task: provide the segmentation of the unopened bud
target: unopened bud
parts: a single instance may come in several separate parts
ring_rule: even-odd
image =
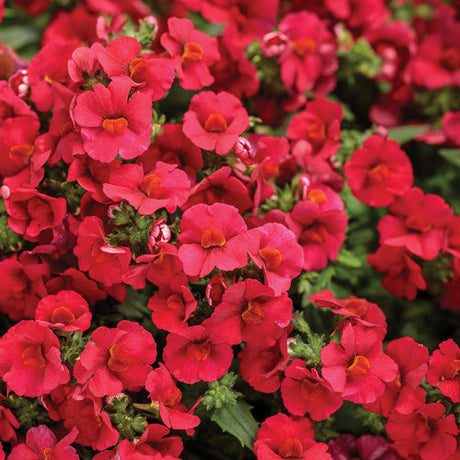
[[[239,157],[245,164],[252,164],[252,160],[255,155],[254,149],[248,139],[243,137],[239,137],[235,143],[233,147],[233,151],[235,155]]]
[[[265,35],[262,40],[261,48],[265,56],[269,57],[279,56],[284,50],[288,42],[287,36],[279,32],[270,32]]]
[[[171,231],[166,223],[166,219],[162,218],[156,221],[153,225],[152,229],[149,236],[148,247],[149,251],[153,253],[156,245],[159,243],[166,243],[170,240],[171,236]]]

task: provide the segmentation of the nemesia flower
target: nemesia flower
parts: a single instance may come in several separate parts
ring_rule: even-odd
[[[236,345],[243,341],[253,344],[273,346],[282,334],[284,329],[290,324],[292,313],[292,302],[286,293],[275,297],[272,289],[263,285],[257,280],[247,279],[229,287],[225,292],[222,298],[222,302],[216,307],[210,318],[213,332],[230,345]]]
[[[387,206],[393,202],[395,196],[399,196],[405,194],[413,184],[413,173],[411,163],[405,152],[401,150],[397,142],[390,139],[384,139],[376,135],[372,135],[365,140],[363,147],[355,151],[345,165],[344,173],[348,180],[348,184],[354,196],[363,203],[376,207]]]
[[[66,213],[66,200],[63,198],[55,198],[38,192],[35,188],[29,187],[22,187],[13,191],[7,200],[5,200],[5,207],[9,216],[8,224],[13,231],[20,234],[27,240],[37,242],[42,235],[44,231],[52,229],[61,223]]]
[[[343,402],[343,398],[337,393],[333,391],[328,383],[319,376],[318,372],[315,368],[307,369],[305,363],[299,359],[294,359],[285,370],[285,374],[286,378],[281,382],[281,393],[284,405],[292,415],[303,416],[307,413],[310,415],[311,419],[317,421],[326,419],[330,415],[337,411],[341,406]]]
[[[429,361],[429,367],[426,376],[427,381],[430,385],[438,387],[442,394],[450,398],[455,403],[460,403],[460,375],[459,371],[460,365],[460,350],[458,346],[451,338],[439,344],[439,349],[434,351]]]
[[[383,245],[378,249],[376,253],[367,256],[367,262],[379,272],[386,275],[382,278],[382,286],[395,297],[404,297],[409,300],[414,300],[417,294],[417,289],[425,290],[427,286],[422,274],[422,268],[412,259],[409,251],[403,247],[396,247]]]
[[[284,16],[279,25],[279,31],[287,37],[288,43],[280,55],[279,60],[281,68],[281,78],[286,87],[301,93],[311,90],[318,96],[324,95],[330,92],[336,84],[334,74],[338,65],[336,54],[337,45],[333,36],[317,16],[304,10],[299,12],[291,13]]]
[[[124,320],[119,322],[116,328],[111,329],[101,326],[92,333],[91,340],[81,354],[74,368],[74,375],[78,382],[82,384],[87,383],[90,391],[94,396],[101,397],[107,395],[116,395],[124,389],[136,391],[143,387],[146,378],[151,370],[150,364],[156,360],[156,344],[150,333],[137,323]]]
[[[181,403],[182,394],[180,390],[176,385],[175,381],[166,367],[160,363],[158,368],[150,372],[145,381],[145,387],[148,392],[153,405],[158,406],[159,414],[162,421],[168,428],[186,430],[196,427],[200,424],[200,419],[189,410],[185,404]]]
[[[142,49],[142,45],[134,37],[126,36],[122,36],[114,39],[109,42],[105,48],[101,44],[96,43],[91,47],[91,51],[97,58],[108,77],[114,80],[123,79],[136,88],[136,92],[147,94],[154,101],[160,100],[171,87],[175,76],[173,67],[170,61],[150,53],[143,53],[138,57]]]
[[[443,246],[446,233],[446,222],[452,215],[452,210],[440,196],[431,194],[425,195],[421,189],[414,187],[403,195],[396,198],[389,208],[391,215],[384,216],[379,222],[378,227],[380,235],[380,244],[398,247],[404,247],[415,255],[427,260],[434,259]]]
[[[223,376],[230,366],[233,356],[233,352],[230,346],[213,332],[208,322],[204,325],[194,326],[186,328],[176,334],[170,333],[167,337],[167,342],[163,352],[163,357],[165,364],[173,375],[180,381],[185,383],[192,384],[201,381],[212,382]]]
[[[184,133],[194,144],[203,149],[208,150],[215,150],[217,154],[224,154],[230,151],[239,135],[245,131],[249,125],[249,117],[246,110],[243,106],[241,101],[234,96],[226,92],[215,93],[210,91],[203,91],[192,97],[189,109],[184,115],[184,122],[183,129]]]
[[[129,248],[121,247],[113,247],[107,244],[102,222],[98,217],[90,216],[85,218],[79,227],[77,244],[74,248],[74,254],[78,257],[80,270],[88,271],[90,277],[108,286],[121,282],[122,277],[127,270],[131,259],[131,254]]]
[[[359,325],[365,328],[369,328],[383,341],[387,331],[387,324],[385,315],[380,308],[376,304],[369,302],[365,299],[361,299],[354,296],[342,300],[336,299],[332,292],[328,290],[324,290],[314,294],[309,297],[312,302],[319,307],[326,308],[331,308],[332,312],[336,314],[345,316],[348,321],[342,322],[339,326],[341,330],[349,323],[353,325]]]
[[[360,404],[374,402],[385,390],[385,382],[390,382],[395,379],[398,369],[397,364],[388,356],[382,352],[382,343],[374,332],[358,326],[347,325],[343,330],[340,345],[332,341],[321,350],[321,358],[323,365],[321,372],[334,391],[339,392],[344,399]]]
[[[393,359],[398,366],[398,372],[394,381],[386,383],[386,389],[382,396],[373,403],[363,405],[364,408],[373,412],[377,412],[386,417],[393,411],[403,414],[408,414],[422,406],[425,402],[425,391],[419,386],[421,383],[428,367],[428,349],[422,345],[418,344],[411,337],[403,337],[392,341],[386,347],[385,353]]]
[[[72,332],[77,331],[82,332],[88,329],[91,323],[91,314],[87,303],[84,298],[80,295],[73,291],[62,290],[55,295],[49,295],[41,299],[35,311],[35,319],[39,322],[53,329],[60,329],[65,332]]]
[[[49,457],[59,459],[79,460],[76,449],[69,445],[75,441],[79,431],[75,428],[58,442],[54,433],[45,425],[40,425],[37,427],[33,427],[28,430],[26,434],[26,442],[16,445],[12,450],[8,458],[14,460],[35,460],[39,458],[45,458]]]
[[[343,109],[340,103],[330,101],[322,96],[313,101],[309,101],[301,112],[296,114],[291,118],[285,135],[291,140],[295,141],[293,151],[294,156],[300,152],[299,148],[295,149],[297,144],[302,143],[302,152],[306,152],[310,155],[325,159],[329,158],[335,155],[339,149],[341,136],[340,125],[343,119]],[[304,161],[297,161],[301,166]]]
[[[399,455],[404,458],[408,458],[413,455],[417,455],[424,460],[446,460],[455,452],[457,443],[455,437],[459,433],[455,421],[454,413],[443,417],[446,408],[440,403],[431,403],[423,406],[415,412],[405,415],[394,412],[389,415],[386,427],[386,431],[390,439],[394,441],[393,447]]]
[[[222,270],[228,271],[244,267],[247,263],[248,242],[246,233],[247,229],[245,222],[236,208],[226,204],[216,203],[210,206],[203,204],[198,204],[188,209],[183,215],[181,222],[181,231],[179,237],[180,246],[178,251],[178,255],[184,266],[184,270],[187,275],[205,277],[216,267]]]
[[[151,99],[147,95],[137,92],[128,99],[131,86],[129,82],[117,80],[112,82],[106,87],[99,83],[93,84],[93,91],[85,91],[77,96],[73,113],[74,120],[80,130],[83,141],[83,147],[91,158],[106,163],[110,163],[119,155],[125,159],[132,159],[143,153],[148,147],[150,143],[151,125]]]
[[[449,142],[455,145],[460,147],[460,133],[459,135],[460,127],[460,111],[457,112],[449,111],[443,115],[442,120],[442,131],[445,136]]]
[[[170,17],[167,22],[168,28],[168,33],[162,34],[160,40],[162,45],[168,52],[171,56],[171,60],[177,73],[179,79],[179,83],[184,89],[193,90],[200,89],[213,83],[214,79],[208,68],[219,59],[219,53],[217,43],[217,39],[195,29],[192,21],[186,18]]]
[[[50,329],[34,321],[21,321],[9,329],[0,340],[0,374],[10,390],[21,396],[36,397],[49,393],[60,385],[68,382],[70,378],[69,370],[61,361],[59,340]]]
[[[386,439],[381,436],[368,435],[364,435],[357,438],[349,434],[342,434],[328,441],[328,451],[334,460],[337,459],[343,460],[348,459],[357,458],[365,460],[398,460],[397,455],[392,452],[391,445]]]
[[[263,460],[268,459],[272,460],[290,458],[309,460],[332,460],[331,455],[327,453],[328,446],[323,443],[318,443],[314,441],[314,429],[311,421],[306,418],[293,418],[281,413],[276,414],[276,415],[269,417],[261,424],[254,447],[254,452],[259,460]]]
[[[19,422],[11,411],[11,410],[4,407],[0,404],[0,440],[7,442],[16,442],[17,438],[16,431],[20,426]],[[3,402],[3,397],[4,396],[0,395],[0,402]]]
[[[164,207],[170,214],[174,213],[177,207],[185,203],[190,193],[190,181],[185,172],[179,169],[174,165],[169,164],[158,161],[153,170],[145,173],[141,165],[133,164],[126,164],[117,169],[110,175],[109,182],[103,185],[104,194],[115,201],[120,201],[124,199],[130,204],[137,209],[140,214],[144,215],[148,215],[152,214],[159,209]]]
[[[283,225],[276,223],[268,223],[264,225],[253,229],[248,232],[249,244],[250,249],[249,252],[251,258],[258,267],[263,269],[266,284],[274,291],[275,295],[279,295],[290,288],[292,280],[299,275],[304,264],[303,255],[304,257],[303,249],[297,242],[296,235]]]

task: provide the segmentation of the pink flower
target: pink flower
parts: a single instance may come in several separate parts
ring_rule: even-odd
[[[217,43],[217,39],[195,29],[192,21],[185,18],[170,17],[167,22],[169,33],[162,34],[161,39],[161,45],[169,52],[173,64],[179,79],[179,83],[184,89],[193,90],[197,90],[212,84],[214,79],[208,68],[219,59],[219,53]]]
[[[112,173],[109,179],[109,183],[103,185],[104,192],[107,196],[115,201],[120,201],[124,199],[130,204],[137,209],[140,214],[145,215],[149,215],[161,208],[165,208],[171,214],[188,199],[190,192],[190,181],[186,173],[178,168],[174,165],[158,161],[152,171],[148,171],[145,175],[142,165],[132,164],[123,165]]]
[[[363,147],[355,151],[345,165],[344,173],[348,180],[349,187],[356,198],[365,204],[376,207],[387,206],[393,202],[394,198],[407,192],[413,183],[413,173],[411,163],[405,152],[401,150],[397,142],[390,139],[384,139],[376,135],[372,135],[365,140]]]
[[[39,425],[28,430],[26,434],[26,442],[16,445],[7,459],[16,460],[35,460],[43,458],[50,458],[76,460],[80,458],[75,449],[69,445],[76,439],[79,431],[75,428],[58,442],[54,433],[45,425]]]
[[[77,331],[82,332],[88,329],[91,323],[91,314],[87,302],[80,295],[73,291],[62,290],[55,295],[49,295],[41,299],[35,311],[35,319],[40,322],[52,328],[60,329],[65,332],[72,332]]]
[[[163,357],[165,364],[171,372],[178,380],[188,384],[192,384],[200,381],[211,382],[216,380],[223,376],[230,366],[233,356],[233,352],[230,345],[225,343],[211,331],[209,324],[185,328],[177,334],[170,333],[167,337],[167,343],[163,352]]]
[[[203,149],[208,150],[215,150],[217,154],[224,154],[230,151],[238,137],[242,133],[249,127],[249,117],[246,110],[243,106],[241,101],[234,96],[226,92],[215,93],[210,91],[197,93],[191,100],[189,109],[184,115],[184,122],[183,129],[184,133],[194,144]]]
[[[136,93],[128,99],[131,86],[129,82],[119,80],[111,82],[107,88],[99,83],[93,84],[93,91],[86,91],[77,96],[73,112],[74,120],[80,129],[84,148],[90,157],[105,163],[109,163],[119,155],[125,159],[132,159],[143,153],[148,147],[150,143],[151,123],[151,98],[143,93]]]
[[[216,267],[222,270],[228,271],[244,267],[247,263],[248,244],[246,231],[247,227],[238,210],[232,206],[220,203],[216,203],[210,206],[199,204],[191,207],[183,214],[179,239],[182,244],[178,251],[178,255],[184,266],[184,270],[187,275],[205,277]]]
[[[100,327],[92,333],[91,340],[82,353],[74,369],[74,375],[79,383],[87,383],[89,389],[94,396],[101,397],[107,395],[116,395],[124,389],[132,391],[137,391],[144,386],[145,380],[151,369],[150,365],[156,360],[156,345],[152,335],[137,323],[123,320],[113,329]]]
[[[50,329],[34,321],[22,321],[9,329],[5,335],[0,339],[0,375],[7,384],[9,389],[20,396],[36,397],[49,393],[60,385],[68,382],[70,377],[69,371],[66,366],[62,364],[61,360],[59,340]]]
[[[382,351],[382,343],[374,332],[355,326],[348,325],[342,330],[341,345],[331,342],[321,350],[321,358],[323,365],[321,372],[323,376],[329,383],[334,391],[339,392],[344,399],[360,404],[374,402],[385,390],[385,382],[393,381],[396,376],[398,368],[396,363]]]
[[[263,269],[266,283],[273,290],[275,295],[278,295],[289,290],[292,280],[300,274],[304,264],[304,259],[303,248],[298,244],[295,234],[283,225],[278,223],[267,223],[248,232],[249,244],[250,249],[249,253],[251,258],[258,267]]]

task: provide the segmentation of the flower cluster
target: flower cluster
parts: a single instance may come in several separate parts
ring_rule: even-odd
[[[423,2],[370,0],[312,1],[177,0],[157,3],[153,12],[142,0],[86,0],[65,11],[47,1],[13,0],[4,21],[17,14],[48,19],[41,48],[28,63],[0,42],[0,276],[5,282],[0,291],[0,315],[5,328],[0,339],[0,458],[176,459],[205,440],[217,438],[216,425],[234,436],[259,459],[393,459],[452,460],[458,454],[454,405],[460,402],[460,349],[452,338],[436,337],[428,349],[410,328],[395,334],[390,295],[363,280],[366,262],[382,274],[382,285],[392,296],[413,301],[422,289],[449,314],[459,313],[460,259],[459,218],[450,204],[432,189],[425,194],[414,155],[386,129],[408,123],[419,106],[428,106],[421,118],[425,131],[413,134],[425,146],[459,147],[460,107],[448,101],[460,85],[459,25],[452,5],[432,0],[426,13]],[[371,85],[377,96],[362,110],[353,100],[361,85]],[[350,412],[359,413],[366,427],[339,435]],[[224,457],[219,446],[201,447],[199,456]],[[0,0],[0,19],[6,6]],[[407,18],[397,17],[400,6]]]

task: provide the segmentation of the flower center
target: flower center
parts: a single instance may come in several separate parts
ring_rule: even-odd
[[[308,122],[306,129],[305,135],[308,141],[314,144],[322,143],[326,137],[326,127],[324,123],[319,118],[315,117]]]
[[[140,190],[146,194],[150,198],[159,198],[159,193],[161,185],[161,178],[155,174],[147,174],[142,180],[139,186]]]
[[[179,388],[175,387],[174,387],[163,397],[161,401],[165,406],[170,407],[176,406],[180,401],[182,397],[182,394]]]
[[[368,309],[368,308],[364,302],[360,300],[356,299],[352,299],[347,301],[346,301],[343,306],[346,309],[351,313],[356,315],[362,317],[367,313]]]
[[[245,310],[241,315],[242,319],[247,323],[255,325],[258,325],[262,323],[265,317],[265,314],[262,309],[259,303],[251,300],[249,300],[247,304],[247,308]]]
[[[34,151],[34,146],[30,144],[18,144],[12,146],[9,151],[8,155],[9,159],[16,163],[28,165],[30,158]]]
[[[119,346],[115,344],[109,348],[109,354],[108,367],[114,372],[123,372],[127,370],[130,366],[130,359],[123,350]]]
[[[21,358],[25,366],[33,368],[42,368],[46,366],[46,361],[44,357],[42,352],[42,348],[40,344],[35,343],[26,347],[22,353]]]
[[[275,248],[261,248],[258,253],[262,259],[265,265],[268,270],[275,270],[281,264],[282,258],[281,254],[279,250]]]
[[[385,163],[381,163],[376,166],[373,169],[369,170],[367,174],[369,178],[377,182],[383,182],[387,179],[389,175],[389,171],[388,167]]]
[[[191,351],[194,358],[198,361],[203,361],[207,359],[210,353],[211,349],[211,344],[208,342],[204,342],[200,343],[195,343],[191,345]]]
[[[313,390],[317,387],[318,387],[319,382],[317,381],[312,380],[308,378],[306,378],[302,381],[301,386],[301,393],[303,398],[310,400],[315,400],[321,393],[317,391],[311,391]]]
[[[411,230],[413,230],[420,233],[425,233],[431,230],[432,226],[431,224],[427,223],[425,218],[423,215],[417,214],[419,215],[415,214],[406,218],[405,223],[406,226]]]
[[[221,247],[226,244],[226,240],[222,232],[218,229],[213,227],[205,230],[202,236],[201,241],[201,246],[206,249],[214,247]]]
[[[308,192],[307,196],[308,200],[309,200],[319,205],[320,205],[326,202],[327,200],[325,193],[322,190],[318,189],[314,189],[309,192]]]
[[[450,70],[457,70],[460,66],[460,52],[457,48],[451,47],[444,50],[441,60],[441,64],[442,62],[443,66]]]
[[[125,117],[121,117],[119,118],[109,119],[104,119],[103,123],[102,124],[103,129],[109,133],[111,135],[118,135],[122,134],[124,130],[128,125],[128,121]]]
[[[45,448],[43,452],[44,458],[44,460],[52,460],[56,459],[55,452],[54,454],[54,449],[50,447],[46,448]]]
[[[351,365],[347,368],[347,372],[352,375],[367,375],[369,372],[370,368],[370,364],[367,358],[361,355],[356,355]]]
[[[279,455],[283,458],[301,458],[303,455],[303,447],[301,441],[296,437],[288,437],[283,441],[279,451]]]
[[[209,132],[216,133],[221,133],[226,131],[228,126],[225,118],[219,113],[211,113],[207,118],[205,122],[204,129]]]
[[[75,317],[71,310],[64,306],[60,306],[54,310],[51,316],[51,322],[54,323],[59,323],[67,325],[72,323],[75,319]]]
[[[320,245],[325,243],[328,239],[328,232],[326,228],[323,224],[319,223],[315,223],[307,229],[301,233],[299,241],[302,246],[312,244]]]
[[[194,62],[201,61],[203,58],[203,50],[201,46],[196,43],[192,42],[187,42],[184,46],[183,53],[181,57],[182,61]]]
[[[301,39],[291,43],[291,47],[293,51],[297,56],[302,57],[313,54],[317,51],[318,46],[316,41],[313,38],[308,37]]]
[[[136,58],[132,60],[128,67],[129,74],[131,79],[137,83],[143,82],[145,79],[145,72],[148,67],[148,63],[146,59],[142,58]]]

